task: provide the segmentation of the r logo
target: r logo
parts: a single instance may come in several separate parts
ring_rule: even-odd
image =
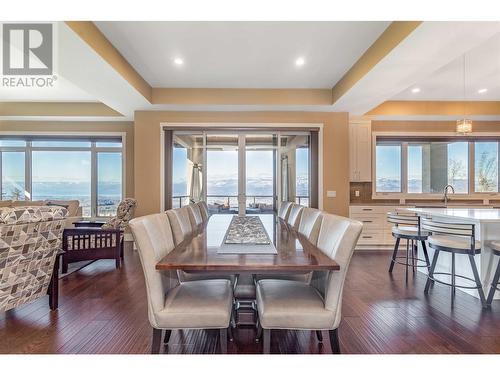
[[[53,25],[48,23],[42,24],[19,24],[3,24],[3,75],[52,75],[53,71]]]

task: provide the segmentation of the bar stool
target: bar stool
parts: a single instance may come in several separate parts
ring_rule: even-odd
[[[429,270],[430,263],[425,242],[429,236],[429,232],[421,230],[420,218],[417,214],[408,212],[392,212],[387,214],[387,221],[395,225],[392,229],[392,235],[396,240],[396,241],[389,269],[391,274],[396,263],[405,265],[405,270],[406,280],[408,277],[408,268],[412,267],[414,273],[417,266],[418,267],[427,267]],[[401,239],[406,239],[406,256],[400,256],[397,255]],[[419,259],[418,256],[417,244],[419,241],[422,245],[422,249],[425,259]],[[399,261],[396,259],[405,259],[405,261]],[[425,262],[425,264],[418,264],[418,262]]]
[[[494,295],[497,290],[500,290],[498,287],[500,276],[500,260],[497,264],[496,270],[492,281],[487,299],[487,305],[491,305]],[[493,255],[498,256],[500,257],[500,241],[492,241],[488,246],[492,249]]]
[[[467,289],[477,289],[483,307],[486,307],[486,301],[482,285],[476,265],[474,256],[481,253],[481,243],[475,239],[475,225],[466,223],[453,223],[438,221],[431,218],[422,218],[421,223],[422,229],[431,233],[428,239],[429,246],[435,250],[424,291],[427,295],[431,282],[437,282],[451,287],[452,306],[457,287]],[[456,274],[455,267],[455,255],[467,255],[469,259],[473,274],[473,278],[462,275]],[[451,273],[447,272],[435,272],[437,262],[440,252],[446,252],[451,253]],[[475,286],[461,285],[456,284],[456,277],[475,283]],[[451,284],[435,278],[435,275],[443,275],[450,276]]]

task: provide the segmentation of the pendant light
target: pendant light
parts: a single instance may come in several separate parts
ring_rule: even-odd
[[[464,53],[463,58],[463,118],[458,120],[456,124],[456,132],[461,135],[465,135],[472,132],[472,120],[466,118],[466,56]]]

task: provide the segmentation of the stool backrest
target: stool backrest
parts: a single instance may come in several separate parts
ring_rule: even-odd
[[[436,220],[432,218],[421,218],[421,225],[422,229],[427,231],[434,235],[453,236],[466,237],[470,237],[471,243],[471,252],[474,253],[475,247],[475,225],[468,223],[454,223],[448,222],[441,220]]]
[[[387,221],[397,226],[401,225],[402,226],[419,226],[420,224],[420,217],[414,213],[408,212],[389,212],[387,215]]]

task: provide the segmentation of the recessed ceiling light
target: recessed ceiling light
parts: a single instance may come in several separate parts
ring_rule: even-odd
[[[302,57],[300,57],[296,59],[295,64],[297,66],[303,66],[305,63],[305,59]]]
[[[415,88],[414,88],[410,91],[415,94],[415,93],[419,93],[421,90],[421,89],[417,87]]]
[[[479,89],[478,92],[480,94],[486,93],[488,90],[487,88],[481,88],[483,89]]]
[[[173,60],[174,62],[174,64],[179,65],[183,65],[184,63],[183,59],[178,57]]]

